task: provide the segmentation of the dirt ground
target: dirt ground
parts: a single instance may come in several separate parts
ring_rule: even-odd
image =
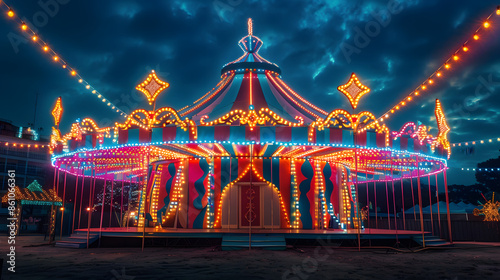
[[[140,248],[109,248],[69,249],[46,246],[29,247],[29,245],[39,245],[43,243],[43,236],[19,236],[16,241],[16,262],[15,273],[7,271],[6,255],[10,250],[3,237],[0,244],[1,256],[4,260],[2,277],[6,280],[23,279],[62,279],[81,280],[104,279],[108,280],[159,279],[329,279],[500,279],[500,247],[493,247],[494,244],[456,244],[453,248],[424,250],[417,252],[397,252],[384,249],[365,249],[360,252],[356,250],[320,247],[303,247],[281,251],[248,250],[236,251],[222,251],[211,248],[146,248],[143,253]]]

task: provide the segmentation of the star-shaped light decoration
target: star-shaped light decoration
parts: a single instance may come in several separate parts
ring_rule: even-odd
[[[156,75],[153,69],[144,82],[136,86],[136,89],[142,92],[147,98],[150,105],[154,102],[159,94],[164,90],[169,87],[169,83],[161,81]]]
[[[360,98],[364,95],[371,91],[370,90],[370,89],[364,85],[358,80],[357,76],[353,73],[352,74],[349,80],[346,84],[339,86],[337,89],[341,92],[348,98],[350,103],[354,110],[357,106]]]
[[[450,130],[450,128],[448,125],[439,99],[436,99],[436,103],[435,114],[439,132],[438,133],[436,140],[436,142],[441,144],[444,147],[442,148],[448,151],[448,157],[449,159],[451,148],[450,150],[450,145],[447,136]]]
[[[55,125],[58,126],[60,122],[61,117],[63,112],[62,102],[62,98],[60,97],[59,96],[54,107],[51,113],[54,118]]]

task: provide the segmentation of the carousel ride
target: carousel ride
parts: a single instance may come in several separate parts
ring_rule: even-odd
[[[387,190],[388,184],[408,179],[417,180],[421,206],[420,178],[446,172],[450,146],[447,136],[450,130],[440,100],[435,101],[435,114],[438,130],[436,135],[430,135],[427,125],[411,122],[396,130],[392,130],[368,111],[355,112],[363,96],[371,91],[354,73],[338,89],[348,100],[353,110],[338,109],[328,112],[313,104],[293,90],[282,80],[280,67],[262,57],[258,52],[263,43],[253,32],[252,21],[248,20],[248,34],[237,43],[244,52],[241,57],[223,66],[220,80],[214,88],[189,105],[179,109],[168,107],[157,107],[156,98],[170,86],[152,71],[143,83],[136,87],[148,100],[149,108],[135,110],[127,116],[124,122],[117,122],[111,127],[99,127],[98,122],[88,118],[76,121],[67,133],[60,132],[59,125],[62,114],[62,100],[58,100],[52,113],[55,121],[51,137],[52,164],[56,171],[76,176],[82,180],[96,181],[133,183],[139,186],[137,208],[128,210],[134,213],[134,225],[139,228],[228,229],[255,228],[306,229],[364,229],[363,219],[371,211],[362,208],[370,204],[368,192],[365,201],[358,201],[358,186],[385,183],[387,197],[370,201],[384,204],[391,199]],[[93,197],[88,206],[93,207]]]

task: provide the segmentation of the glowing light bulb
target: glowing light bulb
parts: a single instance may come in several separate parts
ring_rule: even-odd
[[[445,64],[445,68],[448,69],[450,68],[450,65],[449,64]]]
[[[35,41],[39,40],[38,39],[38,37],[36,36],[32,36],[32,40]]]
[[[473,37],[474,40],[478,40],[479,39],[479,35],[475,34]]]
[[[457,55],[454,55],[453,58],[456,62],[459,58]]]
[[[75,76],[76,75],[76,71],[72,70],[71,73],[72,76]]]
[[[430,83],[428,84],[433,84],[434,81],[431,79],[430,78],[428,82]]]
[[[490,27],[490,23],[486,21],[486,22],[483,23],[484,28],[489,28]]]
[[[439,71],[436,75],[438,76],[436,77],[440,77],[442,75]]]
[[[58,56],[54,56],[53,59],[54,61],[58,61],[59,60]]]
[[[499,15],[500,15],[500,6],[498,9],[497,7],[496,14]]]
[[[463,51],[466,52],[470,49],[466,46],[463,46]]]
[[[43,49],[46,53],[49,49],[48,46],[44,46]]]
[[[28,27],[24,22],[21,26],[21,29],[25,31],[29,28]]]
[[[7,13],[7,14],[9,17],[13,17],[15,14],[11,8]]]

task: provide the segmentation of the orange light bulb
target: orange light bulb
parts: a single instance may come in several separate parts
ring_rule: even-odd
[[[470,49],[466,46],[463,46],[463,51],[466,52]]]
[[[54,61],[58,61],[60,59],[56,56],[54,56],[53,59]]]
[[[38,39],[38,37],[36,36],[32,36],[32,40],[35,41],[39,40]]]
[[[478,40],[479,39],[479,35],[475,34],[473,37],[474,40]]]
[[[439,71],[436,75],[438,76],[436,77],[440,77],[442,75]]]
[[[457,55],[454,55],[453,58],[456,62],[459,58]]]
[[[13,17],[15,14],[11,8],[7,13],[7,14],[9,17]]]
[[[46,53],[49,49],[48,46],[44,46],[43,49]]]
[[[483,23],[484,28],[489,28],[490,27],[490,23],[486,21],[486,22]]]
[[[23,23],[21,26],[21,29],[25,31],[29,28],[28,27],[27,25]]]
[[[448,69],[450,68],[450,65],[449,64],[445,64],[445,68]]]

